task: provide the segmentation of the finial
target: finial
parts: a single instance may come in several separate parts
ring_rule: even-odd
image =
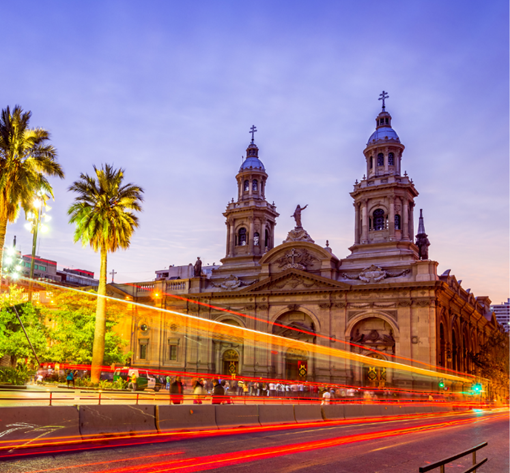
[[[382,100],[382,110],[385,111],[385,99],[389,98],[389,97],[388,93],[383,90],[381,94],[380,95],[378,100]]]
[[[405,171],[404,176],[407,177],[408,177],[407,171]]]
[[[252,135],[252,139],[251,142],[254,143],[254,133],[258,131],[257,130],[255,126],[253,124],[252,127],[250,129],[249,133],[253,134]]]
[[[329,240],[326,240],[326,247],[329,247]]]
[[[366,175],[364,173],[363,178],[364,181],[366,179]]]
[[[356,178],[355,185],[359,184],[358,183],[358,180]]]

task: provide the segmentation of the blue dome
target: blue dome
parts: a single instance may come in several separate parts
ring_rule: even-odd
[[[399,141],[399,138],[395,131],[390,127],[386,126],[384,126],[375,130],[375,131],[370,137],[367,144],[368,145],[372,144],[372,142],[382,140],[384,141],[386,138],[390,140],[392,139],[398,141]]]
[[[250,168],[259,169],[263,171],[265,171],[265,169],[263,163],[256,157],[248,157],[242,164],[240,168],[240,171],[246,170]]]

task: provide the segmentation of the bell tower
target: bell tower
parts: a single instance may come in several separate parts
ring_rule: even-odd
[[[350,194],[354,200],[355,218],[355,226],[354,244],[350,249],[352,253],[346,260],[370,260],[376,263],[401,265],[405,261],[419,260],[418,249],[414,243],[414,200],[418,193],[406,172],[402,175],[402,157],[405,147],[392,127],[392,116],[386,111],[385,100],[389,97],[384,90],[379,99],[382,103],[382,110],[376,118],[376,128],[368,140],[366,147],[363,151],[366,163],[366,173],[361,181],[354,184],[354,189]]]
[[[274,247],[274,230],[276,223],[276,219],[279,215],[276,210],[276,206],[267,202],[265,194],[268,175],[262,162],[259,158],[259,149],[254,141],[255,126],[252,126],[250,132],[252,136],[251,142],[246,151],[246,158],[243,162],[236,177],[237,185],[237,201],[232,200],[228,205],[223,215],[226,217],[227,233],[226,256],[222,261],[224,265],[236,264],[251,264],[259,260],[266,252]]]

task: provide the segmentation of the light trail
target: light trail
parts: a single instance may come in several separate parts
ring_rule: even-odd
[[[134,471],[160,473],[172,471],[196,471],[249,462],[293,454],[313,450],[333,447],[346,444],[365,441],[431,431],[491,420],[496,420],[504,416],[495,416],[490,418],[465,419],[398,429],[351,435],[324,440],[313,441],[274,447],[268,447],[237,452],[174,460],[171,465],[167,462],[155,463],[147,465],[139,465],[115,469],[103,470],[96,473],[128,473]]]
[[[112,434],[91,434],[87,435],[54,437],[45,442],[33,443],[26,443],[32,440],[37,440],[41,438],[18,440],[5,440],[0,442],[0,451],[18,449],[15,455],[34,455],[32,451],[23,453],[19,450],[60,446],[58,447],[86,445],[81,448],[61,450],[53,450],[46,452],[37,451],[36,454],[47,453],[56,453],[78,451],[101,448],[109,448],[113,445],[92,446],[96,442],[112,441],[117,446],[131,446],[157,442],[168,442],[174,440],[180,440],[188,438],[196,438],[245,434],[261,432],[269,432],[285,430],[297,430],[307,428],[364,425],[369,423],[380,424],[430,418],[431,419],[444,417],[445,413],[423,413],[421,414],[414,414],[368,417],[330,421],[302,422],[294,424],[255,426],[237,428],[201,430],[151,432],[153,431],[123,432]],[[449,412],[447,416],[461,416],[472,413],[455,413]],[[115,443],[131,439],[132,443],[119,444]],[[12,453],[8,455],[0,455],[0,459],[12,457]]]

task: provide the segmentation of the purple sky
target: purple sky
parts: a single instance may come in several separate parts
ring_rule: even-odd
[[[98,271],[99,257],[90,249],[74,243],[66,211],[74,197],[65,190],[83,172],[91,173],[93,164],[110,163],[126,168],[126,178],[146,190],[140,229],[135,233],[130,249],[110,255],[109,269],[116,269],[118,282],[151,280],[156,269],[193,262],[200,255],[205,263],[219,262],[225,252],[226,228],[222,214],[228,201],[237,194],[235,177],[250,139],[249,129],[254,123],[259,130],[255,138],[268,173],[267,198],[279,208],[276,242],[280,243],[294,224],[290,216],[297,204],[310,204],[303,216],[303,225],[319,245],[328,239],[337,257],[346,257],[353,242],[354,211],[349,193],[365,171],[363,150],[381,106],[377,98],[383,89],[389,92],[387,107],[393,117],[393,125],[405,147],[403,164],[418,189],[417,209],[423,208],[431,258],[439,261],[439,272],[449,269],[476,295],[488,295],[496,304],[507,299],[509,291],[509,218],[508,1],[341,1],[157,1],[139,2],[123,0],[76,2],[5,1],[0,7],[3,35],[0,107],[19,105],[33,112],[32,125],[49,129],[66,173],[65,181],[53,181],[56,199],[53,204],[51,232],[40,240],[39,254],[64,266]],[[16,234],[21,251],[30,253],[31,236],[23,227],[23,216],[8,228],[8,243]]]

